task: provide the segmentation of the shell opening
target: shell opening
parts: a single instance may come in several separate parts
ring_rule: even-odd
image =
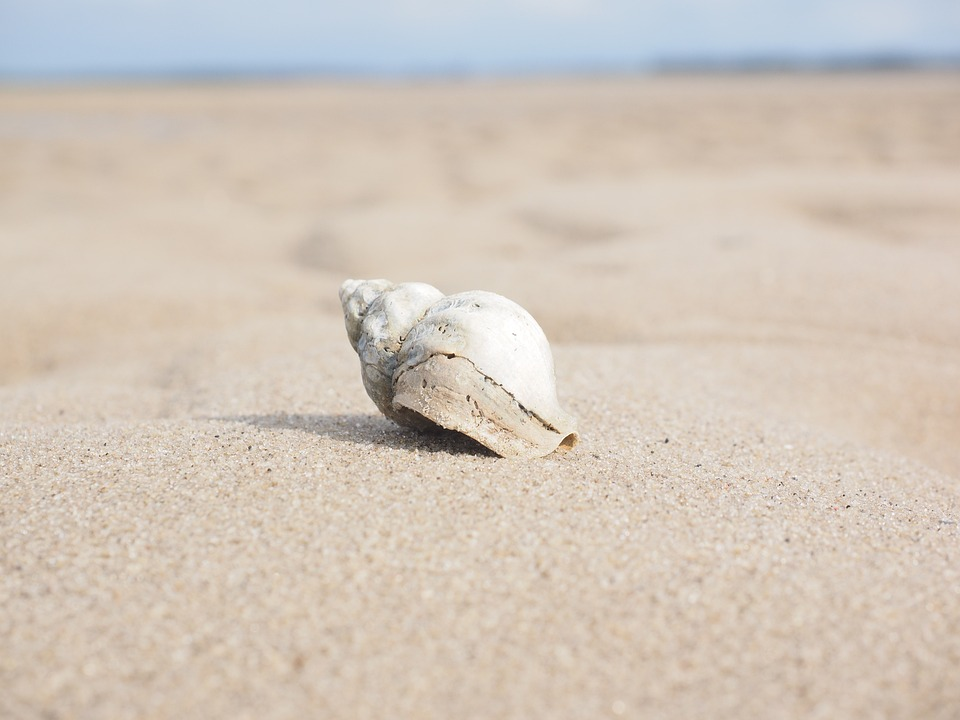
[[[564,453],[575,447],[579,442],[579,433],[573,432],[564,437],[556,449],[556,452],[560,453]]]

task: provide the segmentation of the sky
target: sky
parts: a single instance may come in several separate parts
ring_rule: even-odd
[[[0,0],[0,77],[64,77],[93,75],[317,72],[327,74],[389,74],[550,72],[642,69],[663,62],[716,61],[724,62],[776,58],[802,62],[881,55],[919,58],[960,57],[960,0],[352,0],[4,0]]]

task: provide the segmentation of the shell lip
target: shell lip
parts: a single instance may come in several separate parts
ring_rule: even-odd
[[[471,438],[503,457],[525,459],[545,456],[555,452],[566,453],[581,441],[574,418],[557,406],[558,418],[552,421],[525,406],[503,385],[484,373],[468,358],[455,353],[438,352],[413,365],[405,367],[394,378],[394,388],[402,390],[396,393],[393,404],[394,408],[414,413],[439,427],[458,432]],[[429,373],[434,360],[456,360],[466,362],[479,379],[479,384],[485,387],[481,394],[492,388],[503,403],[511,406],[527,420],[514,423],[497,423],[485,414],[483,406],[473,401],[476,412],[469,423],[456,413],[451,415],[442,405],[436,405],[433,399],[438,390],[437,386],[428,387],[425,378],[411,383],[405,382],[405,376],[417,377],[421,368]],[[503,409],[494,402],[485,409]],[[449,393],[451,388],[441,388]],[[466,395],[467,402],[472,396]]]
[[[458,353],[445,352],[431,354],[422,361],[415,365],[404,368],[397,376],[394,381],[394,387],[402,374],[417,367],[431,358],[441,356],[448,359],[459,358],[469,363],[487,382],[498,387],[506,393],[526,415],[536,420],[547,429],[565,436],[564,441],[573,436],[572,444],[566,448],[570,449],[579,442],[579,435],[573,426],[575,425],[571,416],[564,412],[564,420],[569,420],[569,429],[562,428],[559,423],[550,420],[534,410],[527,407],[507,388],[502,384],[482,371],[471,359]]]

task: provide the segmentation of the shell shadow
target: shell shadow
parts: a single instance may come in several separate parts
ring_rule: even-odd
[[[439,428],[434,431],[420,432],[400,427],[384,417],[371,414],[294,414],[277,413],[266,415],[244,415],[212,418],[220,421],[245,423],[263,430],[288,430],[311,433],[344,442],[349,442],[359,445],[381,446],[401,450],[496,458],[496,454],[472,439],[460,433]]]

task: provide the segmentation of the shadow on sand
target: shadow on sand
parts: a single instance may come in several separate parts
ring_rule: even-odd
[[[375,445],[402,450],[484,457],[497,457],[494,453],[465,435],[441,429],[431,432],[420,432],[402,428],[384,417],[370,414],[290,414],[277,413],[268,415],[246,415],[212,418],[219,421],[244,423],[264,430],[290,430],[310,433],[360,445]]]

